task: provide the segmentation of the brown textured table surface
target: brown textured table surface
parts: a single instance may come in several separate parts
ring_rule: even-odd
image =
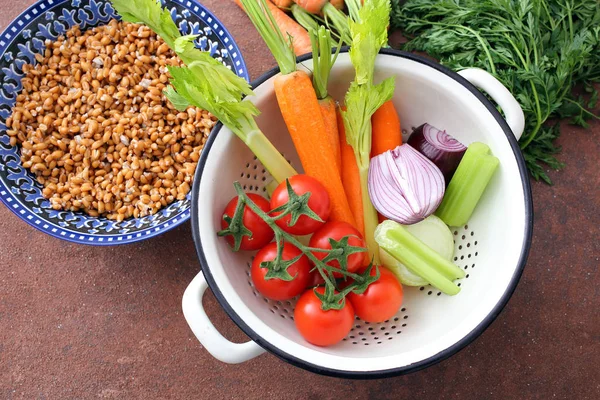
[[[75,245],[42,234],[13,215],[6,207],[0,205],[0,399],[83,399],[94,398],[157,399],[171,398],[250,399],[404,399],[408,398],[473,399],[600,399],[600,292],[599,287],[600,227],[600,175],[598,168],[600,149],[600,123],[595,122],[590,131],[565,125],[560,142],[567,168],[550,174],[556,185],[552,187],[534,182],[535,227],[530,259],[516,292],[498,319],[473,343],[450,359],[420,372],[401,377],[370,381],[353,381],[319,376],[291,366],[268,353],[242,365],[227,365],[213,359],[196,340],[184,320],[180,307],[183,290],[199,270],[189,224],[139,244],[104,248]],[[240,45],[253,79],[275,64],[249,22],[229,0],[203,0],[204,4],[222,20]],[[211,294],[205,301],[208,313],[225,336],[240,342],[246,338],[223,311]],[[33,0],[0,0],[0,25],[2,29]]]

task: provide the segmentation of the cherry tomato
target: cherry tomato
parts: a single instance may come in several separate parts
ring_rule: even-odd
[[[270,271],[266,268],[261,268],[261,263],[265,261],[271,261],[275,259],[277,255],[277,243],[269,243],[257,253],[252,263],[251,270],[251,276],[256,289],[265,297],[275,300],[288,300],[302,293],[306,288],[310,275],[310,265],[307,257],[303,255],[302,257],[287,268],[287,272],[295,279],[287,281],[277,278],[265,279],[265,275]],[[298,248],[286,242],[283,249],[282,258],[284,261],[291,260],[302,254]]]
[[[313,234],[309,242],[309,247],[329,250],[332,248],[329,239],[333,239],[339,242],[344,236],[349,236],[348,245],[366,248],[366,245],[359,231],[349,224],[345,222],[337,221],[329,221]],[[367,250],[350,254],[347,258],[347,270],[350,272],[356,272],[363,264]],[[339,269],[341,264],[336,260],[331,260],[326,264]],[[312,252],[316,258],[323,259],[327,254],[326,252]],[[339,278],[343,275],[334,271],[334,277]]]
[[[335,344],[342,340],[351,330],[354,320],[354,311],[352,306],[349,301],[346,301],[343,308],[339,310],[331,310],[323,311],[321,308],[321,300],[315,295],[314,290],[322,294],[324,293],[324,287],[319,287],[315,289],[309,289],[304,292],[298,301],[294,313],[294,319],[297,328],[306,341],[318,346],[327,346]]]
[[[330,198],[324,186],[316,179],[306,175],[296,175],[289,178],[289,182],[294,192],[300,197],[304,194],[310,192],[310,196],[307,203],[308,207],[321,218],[322,222],[313,219],[306,215],[301,215],[297,221],[293,226],[289,226],[291,219],[291,215],[288,215],[276,221],[277,225],[286,232],[296,235],[306,235],[315,232],[329,218],[330,212]],[[286,182],[284,181],[277,186],[272,195],[270,204],[272,210],[287,203],[289,198]],[[273,217],[281,213],[272,213]]]
[[[239,250],[246,250],[250,251],[260,249],[272,240],[274,236],[274,232],[265,221],[264,221],[246,205],[243,212],[242,223],[252,234],[252,236],[243,236]],[[268,200],[261,196],[253,193],[247,193],[248,196],[259,208],[267,213],[270,211]],[[236,196],[228,203],[223,213],[223,217],[227,216],[233,218],[238,202],[238,197]],[[231,234],[224,237],[230,246],[234,247],[234,238]],[[222,229],[226,229],[230,224],[222,218],[221,223]]]
[[[393,273],[385,267],[379,267],[380,275],[379,279],[369,285],[365,292],[358,294],[351,292],[347,295],[347,299],[351,302],[358,317],[367,322],[374,323],[382,322],[391,318],[397,313],[401,306],[403,299],[403,291],[402,287]],[[370,273],[371,276],[375,276],[377,268],[373,267]]]

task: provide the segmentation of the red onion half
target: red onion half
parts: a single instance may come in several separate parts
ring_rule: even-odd
[[[435,164],[409,145],[405,144],[371,159],[368,180],[368,187],[370,198],[374,207],[387,218],[406,225],[417,223],[432,214],[437,208],[441,202],[445,191],[445,184],[443,174]]]
[[[442,131],[429,124],[425,123],[414,130],[407,142],[410,145],[429,159],[442,171],[447,185],[455,172],[467,148],[461,143],[444,131]]]

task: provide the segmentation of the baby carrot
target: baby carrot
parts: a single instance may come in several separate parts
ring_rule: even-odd
[[[364,237],[364,219],[362,199],[361,185],[359,172],[353,148],[348,144],[345,133],[345,129],[341,113],[339,109],[336,110],[337,124],[339,131],[339,141],[340,145],[342,170],[341,171],[341,176],[345,192],[352,212],[356,222],[356,227]],[[345,110],[345,106],[341,109]]]
[[[292,42],[295,55],[298,56],[311,52],[312,50],[309,36],[306,30],[269,0],[267,0],[266,3],[278,28],[285,35],[286,39],[288,35],[292,37]],[[241,0],[234,0],[240,7],[244,10]]]
[[[394,148],[402,144],[402,138],[400,120],[397,112],[392,101],[390,100],[384,103],[374,114],[371,119],[372,125],[372,138],[371,157],[374,157]]]

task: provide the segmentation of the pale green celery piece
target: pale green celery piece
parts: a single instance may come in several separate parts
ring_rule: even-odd
[[[447,278],[447,275],[455,279],[464,277],[464,272],[459,268],[438,254],[413,235],[408,232],[403,226],[393,221],[388,220],[380,224],[375,231],[375,239],[381,247],[385,251],[401,262],[414,273],[418,275],[445,294],[454,295],[460,292],[460,288]]]
[[[455,245],[452,233],[446,224],[441,219],[434,215],[431,215],[422,221],[411,225],[402,225],[406,230],[420,240],[431,249],[448,261],[452,260],[454,253]],[[384,250],[380,249],[380,258],[383,265],[395,274],[401,283],[408,286],[422,286],[428,284],[423,278],[415,274],[404,265]],[[453,279],[454,275],[449,275],[447,279]]]
[[[441,204],[435,214],[443,220],[447,225],[454,226],[461,226],[467,223],[476,207],[481,197],[499,164],[499,159],[492,155],[489,147],[485,144],[478,142],[474,142],[469,146],[449,184]]]

